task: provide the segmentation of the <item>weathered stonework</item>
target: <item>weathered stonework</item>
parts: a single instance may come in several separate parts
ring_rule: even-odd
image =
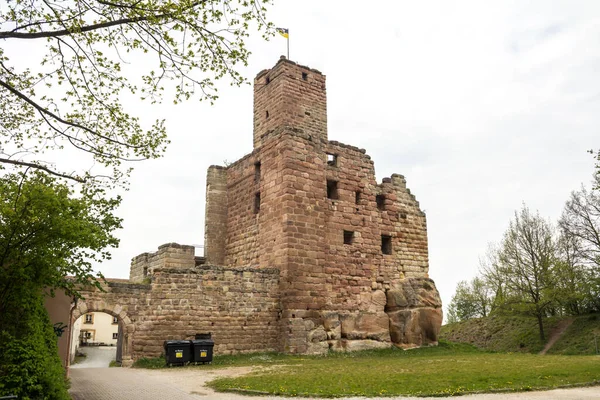
[[[102,311],[118,317],[121,323],[125,325],[123,356],[124,360],[158,356],[163,352],[163,341],[171,339],[193,339],[196,333],[211,332],[215,343],[215,352],[222,354],[262,351],[277,351],[279,338],[278,317],[280,311],[279,300],[279,271],[275,269],[263,269],[201,265],[195,266],[193,247],[173,244],[161,245],[158,252],[145,255],[146,262],[139,256],[133,259],[131,273],[133,278],[138,268],[145,268],[149,273],[137,281],[109,279],[103,288],[105,292],[91,289],[83,292],[85,299],[79,303],[72,317],[72,321],[89,311]]]
[[[276,350],[282,352],[320,354],[329,351],[349,351],[397,345],[404,348],[436,344],[442,319],[441,302],[433,281],[428,278],[428,256],[426,218],[403,176],[395,174],[378,184],[375,179],[374,163],[363,149],[328,140],[325,75],[282,58],[273,69],[260,72],[254,81],[254,151],[229,166],[212,166],[208,169],[206,197],[205,258],[194,257],[194,247],[174,244],[163,245],[154,253],[145,253],[132,260],[130,279],[132,283],[108,284],[107,293],[88,292],[86,307],[94,307],[94,301],[114,304],[131,322],[128,350],[132,359],[160,354],[164,339],[187,339],[199,332],[212,332],[217,353]]]
[[[217,260],[229,266],[251,266],[257,268],[276,268],[280,270],[280,304],[281,310],[279,351],[317,354],[332,349],[351,349],[395,344],[404,347],[436,343],[441,320],[441,302],[434,284],[428,277],[428,259],[426,219],[403,176],[395,174],[376,183],[373,162],[363,149],[328,140],[326,102],[325,76],[318,71],[281,59],[273,69],[260,72],[254,80],[254,151],[228,167],[212,166],[208,170],[205,251],[208,260]],[[404,303],[390,303],[394,293],[401,293],[411,298]]]

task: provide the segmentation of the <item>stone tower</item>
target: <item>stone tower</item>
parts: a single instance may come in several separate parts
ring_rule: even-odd
[[[280,314],[279,321],[279,351],[302,353],[320,353],[332,349],[348,350],[396,345],[407,347],[435,343],[442,319],[440,298],[434,284],[428,277],[427,220],[401,174],[376,182],[373,162],[363,149],[328,140],[325,76],[320,72],[282,58],[272,69],[261,71],[254,80],[254,151],[227,167],[210,166],[207,177],[205,252],[207,263],[230,267],[275,268],[279,270]]]

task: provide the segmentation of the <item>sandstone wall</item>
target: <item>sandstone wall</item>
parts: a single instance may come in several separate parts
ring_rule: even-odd
[[[369,348],[395,344],[406,346],[435,343],[441,320],[441,303],[433,281],[424,284],[422,280],[428,277],[428,254],[425,216],[415,198],[410,193],[402,176],[395,175],[379,184],[375,181],[373,162],[364,150],[336,142],[328,142],[326,146],[291,134],[278,139],[290,142],[282,156],[285,165],[283,179],[284,195],[280,197],[286,210],[284,230],[288,242],[287,263],[282,268],[281,286],[283,315],[281,344],[284,351],[319,353],[332,349],[346,349]],[[403,311],[412,310],[420,314],[409,321],[407,317],[398,322],[399,306],[389,306],[387,293],[409,285],[426,288],[432,301],[426,305],[418,302],[405,305]],[[408,330],[415,335],[397,334],[410,324],[438,326],[421,330],[428,333],[417,333],[414,325]],[[395,326],[388,313],[394,309]],[[383,237],[390,242],[384,250]]]
[[[227,172],[224,167],[216,166],[210,166],[207,173],[205,214],[205,223],[204,254],[208,264],[221,265],[225,265],[225,248],[227,240],[228,226],[228,211]]]
[[[227,202],[228,206],[227,223],[227,231],[225,245],[225,256],[224,265],[235,266],[247,266],[258,265],[259,250],[258,241],[258,223],[260,203],[260,178],[262,167],[256,157],[249,155],[227,167]]]
[[[195,265],[195,247],[186,245],[180,245],[176,243],[169,243],[159,246],[158,252],[148,253],[143,253],[133,258],[131,263],[129,280],[132,282],[140,283],[147,279],[149,279],[155,269],[160,268],[178,268],[182,269],[193,268]]]
[[[162,261],[162,266],[148,268],[149,284],[137,284],[122,280],[111,280],[105,286],[106,293],[96,290],[83,291],[85,299],[74,319],[88,311],[103,311],[119,317],[129,328],[124,330],[129,348],[124,349],[124,359],[157,356],[162,353],[164,340],[177,339],[193,339],[196,333],[211,332],[215,343],[215,352],[222,354],[237,352],[274,351],[278,350],[279,288],[279,271],[275,269],[233,268],[205,265],[188,267],[194,260],[193,247],[168,244],[160,247],[158,252],[153,254],[153,258]]]
[[[327,109],[325,85],[326,81],[325,75],[314,69],[298,65],[282,57],[272,69],[261,71],[254,80],[254,120],[253,141],[255,149],[262,146],[267,138],[277,135],[279,129],[291,127],[295,128],[294,133],[314,141],[327,142]]]
[[[427,229],[425,216],[400,174],[376,183],[374,163],[364,150],[327,139],[326,97],[325,76],[318,71],[281,59],[273,69],[262,71],[255,79],[254,106],[254,151],[226,168],[226,202],[221,194],[218,202],[228,204],[226,229],[220,228],[221,214],[209,212],[214,194],[207,192],[207,232],[222,232],[219,254],[224,253],[224,264],[230,266],[274,267],[280,270],[280,285],[282,316],[279,327],[280,331],[279,350],[287,352],[323,352],[329,349],[350,349],[395,344],[410,346],[397,332],[420,319],[404,317],[399,323],[399,311],[428,309],[430,321],[441,318],[441,304],[433,282],[423,284],[428,275]],[[430,288],[432,302],[425,307],[420,301],[400,306],[388,302],[388,292],[414,286]],[[435,343],[437,334],[427,334],[425,339],[416,334],[410,337],[410,343]],[[215,174],[211,166],[209,180]],[[394,311],[395,323],[389,318]]]
[[[384,178],[381,184],[376,183],[373,162],[363,149],[327,140],[326,111],[326,92],[324,75],[288,61],[280,61],[273,69],[259,73],[255,81],[254,157],[261,158],[263,164],[274,158],[277,171],[276,180],[263,180],[262,187],[270,187],[277,196],[264,199],[260,210],[281,207],[284,212],[258,216],[261,228],[282,226],[283,242],[280,285],[282,294],[281,349],[287,352],[324,352],[327,348],[342,349],[372,347],[394,343],[405,346],[397,331],[417,320],[405,318],[403,327],[394,327],[389,314],[393,308],[397,321],[399,306],[388,304],[387,293],[408,286],[427,287],[433,301],[426,307],[419,302],[405,305],[410,310],[429,309],[429,320],[441,319],[441,303],[433,282],[424,285],[422,280],[428,277],[427,229],[425,216],[401,175]],[[436,332],[428,336],[417,334],[410,338],[411,343],[436,343]],[[277,152],[265,151],[275,144],[280,148]],[[258,248],[265,242],[259,234]],[[263,259],[261,265],[269,265],[270,259]]]

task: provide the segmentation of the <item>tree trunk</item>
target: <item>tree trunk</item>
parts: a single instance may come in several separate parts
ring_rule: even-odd
[[[543,324],[542,315],[538,313],[537,317],[539,330],[541,342],[543,343],[545,342],[545,338]]]

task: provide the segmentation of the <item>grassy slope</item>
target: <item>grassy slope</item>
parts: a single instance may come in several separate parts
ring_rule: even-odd
[[[595,336],[597,336],[598,346],[600,349],[600,315],[594,314],[577,318],[564,334],[554,345],[548,352],[548,354],[593,354],[596,352],[595,341]]]
[[[468,343],[489,351],[506,352],[536,353],[542,350],[545,344],[540,340],[537,322],[534,318],[518,317],[493,316],[486,318],[475,319],[459,323],[442,326],[440,337],[446,340],[462,343]],[[595,315],[579,316],[548,353],[558,354],[593,354],[595,350],[593,332],[597,331],[600,336],[600,315]],[[549,318],[544,321],[544,326],[547,339],[560,320],[559,318]]]

